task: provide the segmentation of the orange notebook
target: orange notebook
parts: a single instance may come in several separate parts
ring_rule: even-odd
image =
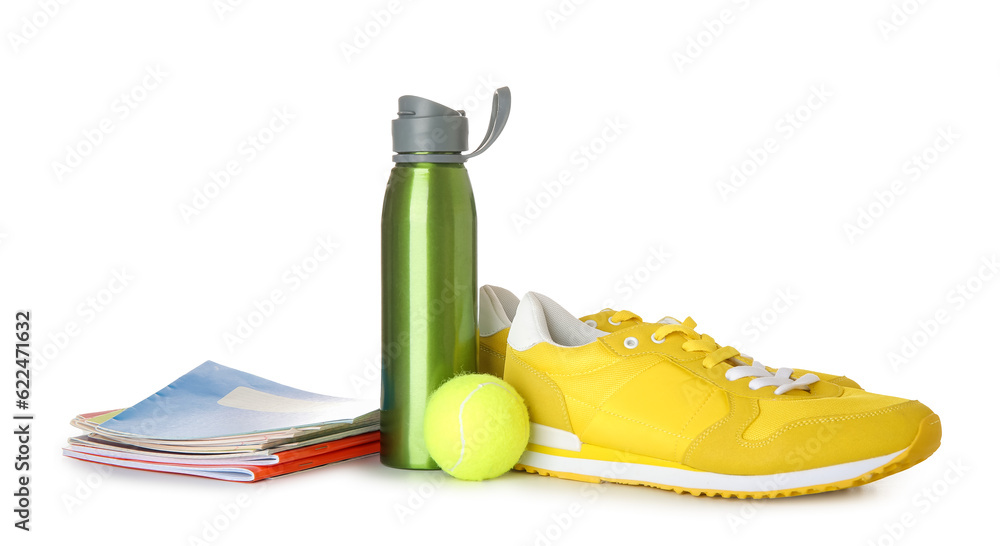
[[[184,458],[182,462],[164,462],[170,455],[154,456],[141,455],[131,459],[132,453],[96,449],[85,446],[71,446],[63,449],[63,454],[72,458],[114,466],[160,472],[182,474],[230,481],[253,482],[378,453],[380,446],[380,433],[376,431],[314,445],[282,451],[272,455],[278,460],[267,464],[248,464],[250,461],[189,457]]]

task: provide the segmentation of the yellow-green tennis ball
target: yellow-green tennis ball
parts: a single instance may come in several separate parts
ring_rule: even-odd
[[[511,385],[494,376],[485,374],[470,374],[455,377],[438,388],[429,398],[425,413],[424,428],[425,442],[430,455],[445,472],[459,479],[477,481],[497,477],[511,469],[518,461],[527,445],[529,434],[529,417],[524,401]]]

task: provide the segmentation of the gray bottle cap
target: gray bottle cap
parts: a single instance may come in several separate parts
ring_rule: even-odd
[[[427,152],[462,152],[468,150],[468,120],[462,111],[457,111],[430,100],[410,95],[406,95],[399,98],[398,118],[392,121],[393,150],[402,153]]]
[[[474,152],[464,155],[460,154],[468,149],[468,121],[463,110],[455,110],[421,97],[406,95],[399,98],[398,118],[392,121],[393,150],[398,153],[392,157],[395,163],[417,162],[460,163],[485,151],[496,139],[505,126],[510,110],[511,101],[509,88],[504,87],[495,91],[490,123],[486,137]]]

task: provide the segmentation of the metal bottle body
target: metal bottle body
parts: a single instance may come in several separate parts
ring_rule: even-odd
[[[423,419],[427,398],[438,386],[458,373],[475,372],[478,349],[476,317],[478,292],[476,243],[477,233],[475,204],[468,174],[463,163],[420,163],[396,163],[387,185],[382,214],[382,339],[381,462],[391,467],[413,469],[437,469],[436,465],[427,452],[423,438]]]

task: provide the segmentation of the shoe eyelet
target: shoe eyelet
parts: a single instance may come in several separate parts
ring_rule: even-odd
[[[608,317],[608,323],[614,326],[617,326],[621,324],[621,322],[616,322],[612,321],[611,317]]]
[[[652,336],[651,334],[651,339],[654,343],[658,344],[662,344],[665,340],[665,338],[661,339],[658,340],[655,336],[655,334],[653,334]]]
[[[633,337],[629,337],[624,340],[624,346],[629,349],[635,349],[639,344],[637,338]]]
[[[595,320],[591,319],[583,322],[583,323],[592,328],[596,328],[597,324],[597,322]]]

